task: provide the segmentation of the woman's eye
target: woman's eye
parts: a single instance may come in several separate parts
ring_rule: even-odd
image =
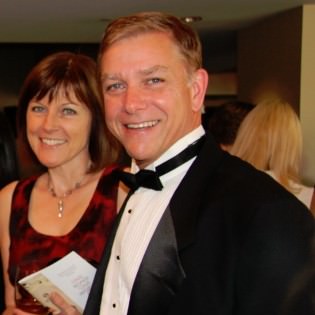
[[[30,108],[32,112],[39,113],[41,113],[45,111],[45,107],[38,105],[32,105],[34,106],[30,106],[32,107]]]
[[[63,112],[64,115],[75,115],[76,113],[76,111],[74,109],[70,108],[63,108],[62,112]]]

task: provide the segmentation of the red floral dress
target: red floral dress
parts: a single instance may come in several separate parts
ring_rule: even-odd
[[[105,169],[99,181],[96,189],[85,212],[76,226],[67,235],[59,236],[51,236],[42,234],[36,231],[30,224],[28,220],[28,207],[32,190],[37,178],[36,176],[20,181],[17,185],[13,195],[11,210],[10,225],[10,237],[11,241],[9,263],[9,275],[11,283],[14,284],[16,270],[17,266],[26,264],[36,270],[43,268],[67,254],[71,251],[75,251],[84,258],[95,266],[99,263],[113,223],[116,215],[116,204],[118,184],[118,180],[114,170],[117,168],[113,166]]]

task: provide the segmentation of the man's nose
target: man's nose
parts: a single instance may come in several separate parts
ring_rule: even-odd
[[[124,102],[125,110],[129,113],[133,113],[138,110],[144,109],[146,106],[145,98],[144,97],[144,93],[139,88],[135,87],[128,87],[125,93]]]

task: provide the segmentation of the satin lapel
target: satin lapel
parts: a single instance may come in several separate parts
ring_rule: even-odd
[[[214,141],[211,135],[207,134],[205,142],[198,156],[192,165],[173,196],[170,203],[170,208],[173,220],[177,242],[178,249],[180,250],[190,244],[194,239],[196,223],[199,215],[201,198],[197,197],[203,195],[211,178],[211,175],[224,156],[225,153],[220,149]]]
[[[166,314],[173,300],[185,278],[185,274],[179,259],[173,223],[169,209],[167,207],[158,225],[147,249],[136,277],[131,294],[128,315],[157,315]]]

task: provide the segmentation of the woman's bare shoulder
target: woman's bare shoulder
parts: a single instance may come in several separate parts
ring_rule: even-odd
[[[11,199],[13,192],[18,182],[19,181],[14,181],[4,186],[0,191],[0,199],[4,199],[4,200],[8,198]]]
[[[15,182],[12,182],[3,187],[0,191],[0,217],[3,221],[4,216],[6,216],[10,213],[12,197],[14,190],[18,182],[17,181],[13,181]]]

